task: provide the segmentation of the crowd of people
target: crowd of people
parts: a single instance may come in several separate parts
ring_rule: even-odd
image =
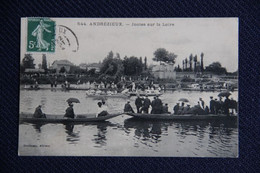
[[[231,112],[231,114],[237,113],[237,101],[233,100],[233,98],[229,99],[228,95],[223,102],[221,97],[219,97],[219,100],[215,99],[211,96],[210,99],[209,106],[207,106],[202,98],[200,98],[195,106],[191,107],[189,103],[185,103],[184,101],[180,103],[176,103],[176,104],[173,108],[174,114],[177,115],[191,114],[195,115],[220,114],[224,114],[229,116]],[[168,104],[162,102],[158,95],[154,97],[155,98],[151,101],[146,94],[145,98],[138,96],[135,101],[136,111],[137,113],[152,114],[171,114],[168,109]],[[108,108],[106,104],[105,100],[101,99],[103,100],[97,103],[97,110],[96,117],[104,116],[108,115]],[[68,107],[65,112],[64,118],[75,118],[73,107],[73,103],[68,101]],[[46,118],[46,116],[41,109],[41,104],[35,110],[33,117],[36,118]],[[128,112],[135,113],[131,105],[129,99],[124,107],[124,112]]]
[[[155,98],[151,101],[146,94],[145,98],[142,98],[139,96],[138,95],[135,101],[136,109],[137,109],[137,113],[144,113],[148,114],[149,113],[154,114],[171,113],[168,110],[168,105],[166,102],[163,106],[163,103],[161,99],[160,99],[158,95],[154,97]],[[124,108],[124,112],[130,112],[135,113],[133,109],[130,104],[130,101],[127,101]],[[149,111],[150,107],[152,108],[151,111]]]
[[[230,115],[230,113],[232,114],[237,113],[237,101],[233,100],[233,98],[229,99],[227,95],[224,101],[222,101],[222,97],[219,97],[219,100],[215,99],[214,100],[212,96],[210,98],[209,106],[207,106],[202,98],[199,98],[199,99],[196,105],[192,107],[189,103],[182,102],[180,103],[176,103],[176,104],[173,108],[173,113],[176,115],[193,114],[195,115],[220,114]],[[160,100],[159,96],[154,97],[154,100],[152,101],[151,102],[147,95],[144,99],[139,96],[138,95],[135,101],[136,111],[137,113],[152,114],[170,114],[172,113],[168,111],[168,105],[167,103],[163,104],[161,98]],[[129,101],[127,101],[124,108],[124,112],[128,112],[135,113],[135,112],[131,106]],[[150,106],[152,108],[150,112],[149,111]]]

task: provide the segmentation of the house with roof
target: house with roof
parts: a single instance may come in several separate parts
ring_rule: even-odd
[[[67,60],[55,60],[52,64],[50,68],[51,69],[55,69],[56,71],[57,74],[63,66],[64,67],[67,73],[68,72],[69,72],[72,66],[74,66],[74,64]]]
[[[152,73],[155,78],[164,79],[176,79],[176,71],[174,70],[174,66],[173,64],[161,63],[158,65],[154,65],[152,68]]]
[[[100,72],[101,66],[103,64],[99,63],[90,63],[92,64],[87,64],[86,66],[88,71],[92,69],[95,69],[96,72]]]

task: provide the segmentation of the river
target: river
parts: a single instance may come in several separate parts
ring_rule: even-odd
[[[135,119],[124,114],[104,122],[78,124],[35,124],[23,123],[19,125],[19,155],[25,155],[80,156],[156,156],[179,157],[238,157],[238,127],[237,122],[188,121],[147,121]],[[42,103],[42,109],[44,113],[64,114],[67,107],[66,100],[71,97],[79,98],[80,103],[74,105],[74,110],[75,114],[90,113],[94,113],[97,108],[97,101],[92,98],[86,97],[85,91],[78,91],[42,90],[35,91],[31,90],[20,90],[20,112],[33,112],[38,105]],[[174,92],[166,92],[160,97],[164,103],[169,103],[169,112],[180,98],[185,98],[189,99],[192,106],[195,105],[200,96],[208,106],[210,96],[217,98],[218,92],[202,92],[176,91]],[[110,113],[121,112],[128,98],[109,98],[106,100]],[[237,101],[238,96],[238,92],[233,92],[231,96]],[[135,97],[130,97],[132,107],[135,109],[134,103]]]

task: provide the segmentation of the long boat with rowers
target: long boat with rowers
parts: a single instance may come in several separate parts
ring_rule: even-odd
[[[19,120],[20,122],[37,123],[79,123],[92,122],[96,122],[105,121],[109,119],[113,118],[122,114],[122,113],[113,114],[109,114],[105,116],[97,117],[96,118],[96,114],[79,114],[74,118],[64,118],[64,114],[45,114],[46,118],[34,118],[33,114],[32,113],[28,113],[22,112],[21,111]]]
[[[154,120],[230,120],[237,121],[238,116],[236,115],[232,115],[228,116],[223,114],[214,115],[216,114],[199,115],[187,114],[182,115],[168,114],[153,114],[135,113],[125,113],[128,115],[139,119]]]

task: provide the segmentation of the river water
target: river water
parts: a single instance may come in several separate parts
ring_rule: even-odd
[[[77,156],[159,156],[182,157],[238,157],[238,127],[237,122],[188,121],[150,121],[138,120],[124,114],[117,117],[110,119],[105,122],[101,122],[80,124],[34,124],[24,123],[19,125],[19,155],[51,155],[62,156],[66,155]],[[67,107],[66,100],[71,97],[79,98],[80,103],[74,105],[74,114],[95,113],[98,101],[93,98],[86,97],[85,91],[79,91],[43,90],[34,91],[26,90],[20,90],[20,112],[34,112],[35,107],[42,103],[43,113],[64,114]],[[195,105],[200,97],[204,99],[207,106],[208,104],[210,95],[217,98],[218,92],[200,92],[177,91],[164,93],[161,97],[162,101],[169,104],[169,112],[180,98],[189,98],[191,105]],[[106,101],[109,108],[109,113],[113,113],[122,112],[124,105],[129,98],[108,98]],[[237,101],[238,96],[238,92],[233,92],[231,96]],[[135,109],[134,103],[135,97],[130,98],[132,107]]]

